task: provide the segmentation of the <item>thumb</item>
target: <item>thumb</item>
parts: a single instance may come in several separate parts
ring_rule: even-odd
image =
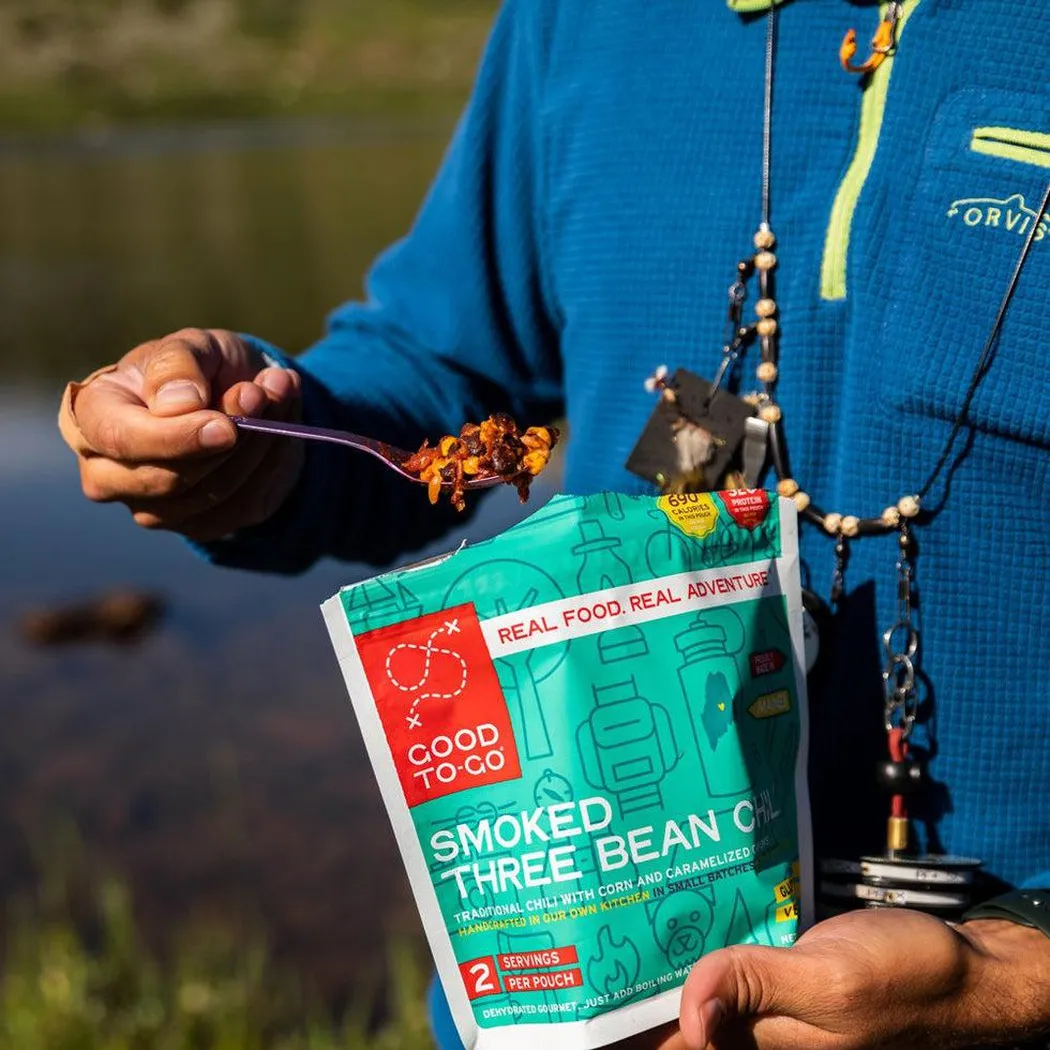
[[[201,330],[185,330],[160,340],[143,348],[137,364],[142,374],[141,397],[154,415],[175,416],[208,407],[211,401],[211,382],[221,363],[221,351],[208,332]]]
[[[718,950],[700,960],[693,968],[683,989],[680,1022],[681,1033],[689,1050],[704,1050],[723,1022],[741,1017],[769,1014],[798,1014],[800,990],[806,986],[811,960],[793,950],[754,946],[741,946]]]

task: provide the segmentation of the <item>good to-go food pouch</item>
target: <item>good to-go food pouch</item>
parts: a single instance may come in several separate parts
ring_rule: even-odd
[[[596,1048],[674,1018],[685,977],[701,955],[732,944],[791,945],[810,910],[801,890],[809,887],[805,681],[795,505],[759,490],[701,495],[559,497],[502,535],[441,558],[346,588],[323,605],[328,625],[459,1033],[467,1048]]]

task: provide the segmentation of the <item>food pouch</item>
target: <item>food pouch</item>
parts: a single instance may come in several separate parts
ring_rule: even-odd
[[[348,587],[324,604],[324,612],[458,1031],[467,1048],[596,1048],[677,1017],[683,980],[702,954],[738,943],[790,946],[806,913],[799,886],[808,886],[808,808],[805,781],[806,721],[802,618],[795,505],[762,491],[694,495],[559,497],[505,533],[433,561]]]

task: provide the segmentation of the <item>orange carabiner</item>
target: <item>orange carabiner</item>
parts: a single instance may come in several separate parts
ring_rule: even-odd
[[[839,55],[842,66],[848,72],[862,75],[870,73],[879,67],[888,55],[892,53],[896,45],[897,30],[901,15],[901,3],[894,2],[890,5],[871,42],[871,54],[863,63],[855,64],[853,60],[857,52],[857,30],[851,29],[847,32],[840,49]]]

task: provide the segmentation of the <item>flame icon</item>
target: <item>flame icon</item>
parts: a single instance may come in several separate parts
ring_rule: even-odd
[[[641,965],[640,956],[634,944],[625,936],[619,941],[614,940],[609,925],[603,925],[599,932],[598,939],[598,954],[589,960],[587,966],[587,977],[591,986],[604,994],[610,994],[630,988],[638,978]]]

